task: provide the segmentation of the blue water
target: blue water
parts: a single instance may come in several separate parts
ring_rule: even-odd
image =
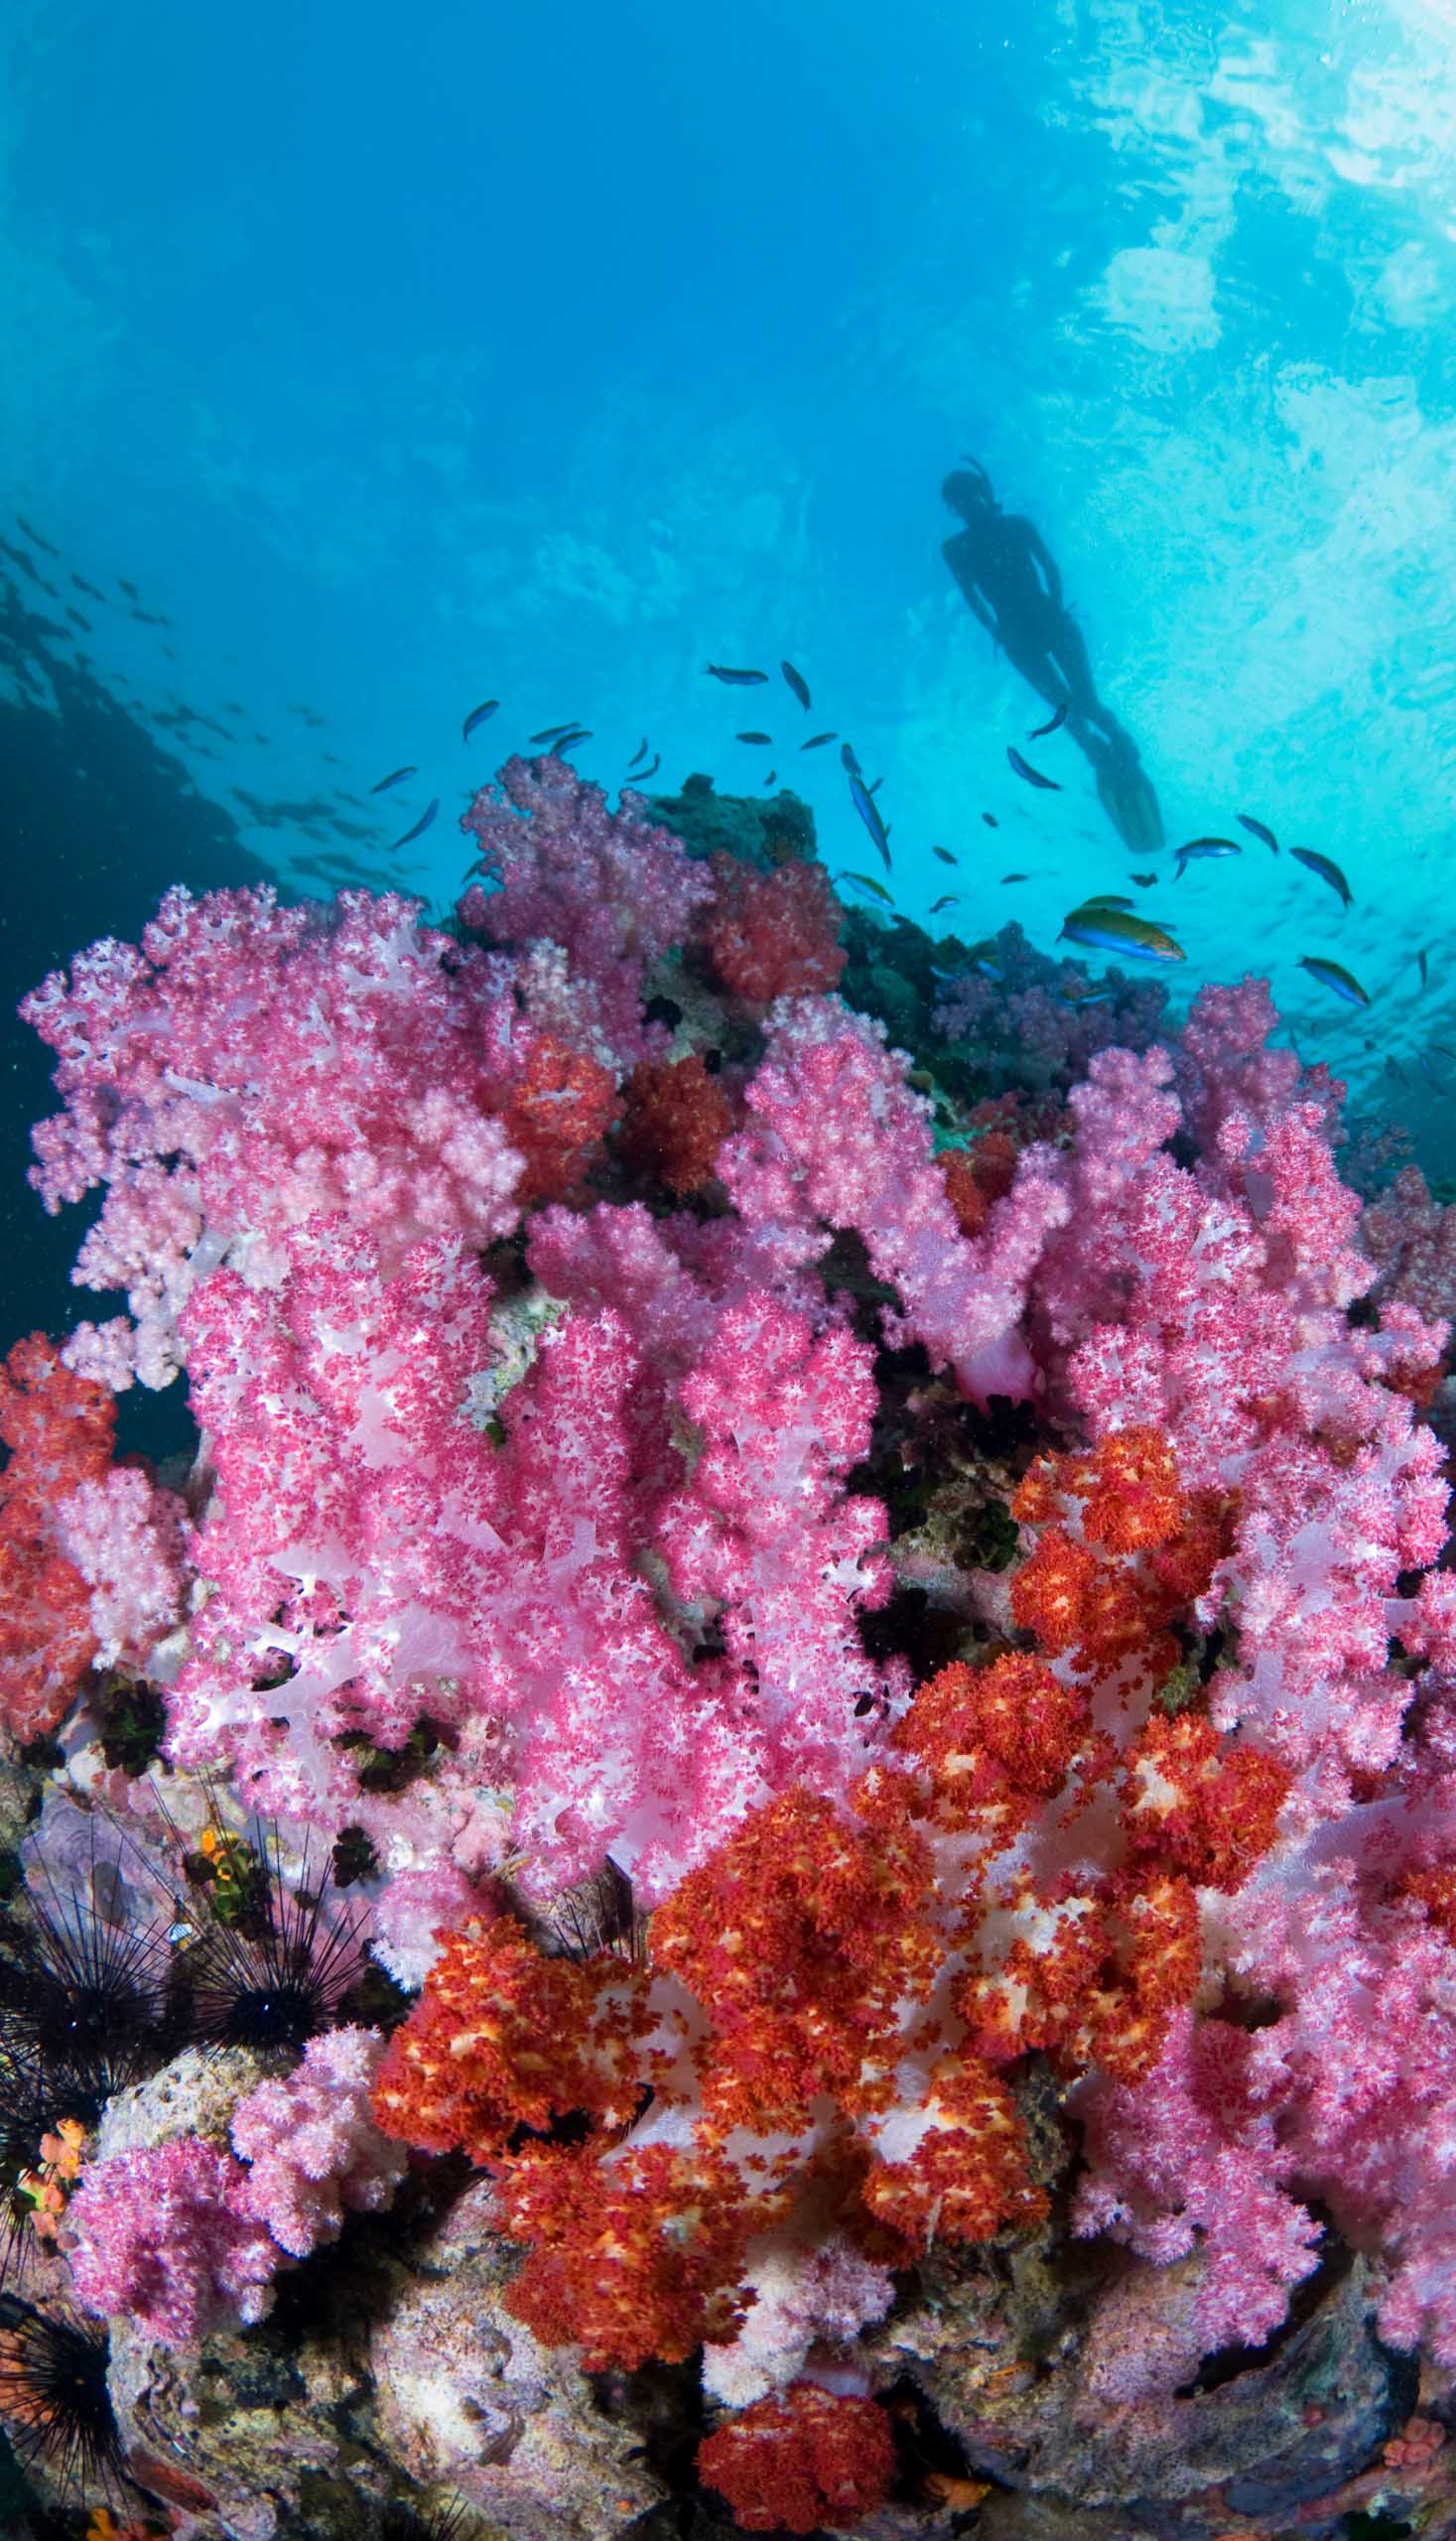
[[[594,731],[577,763],[611,787],[646,735],[667,788],[701,767],[725,790],[761,788],[769,766],[812,801],[830,869],[878,870],[833,748],[801,756],[807,731],[850,735],[892,831],[896,905],[917,919],[950,887],[964,903],[938,919],[971,941],[1014,915],[1047,947],[1074,899],[1154,862],[1160,882],[1137,900],[1185,945],[1178,1000],[1204,979],[1266,968],[1300,1050],[1344,1068],[1367,1115],[1402,1122],[1427,1165],[1450,1168],[1443,1100],[1418,1067],[1432,1037],[1455,1046],[1445,915],[1456,752],[1456,82],[1444,0],[1160,5],[1129,0],[982,0],[974,7],[562,5],[255,5],[236,12],[13,0],[0,33],[0,528],[18,511],[62,556],[27,549],[85,631],[2,554],[12,638],[0,684],[6,754],[7,995],[104,926],[134,932],[163,881],[274,874],[294,891],[325,892],[350,869],[447,900],[467,863],[455,823],[468,788],[538,728],[576,715]],[[1103,695],[1137,741],[1172,844],[1253,814],[1345,867],[1356,904],[1257,842],[1174,882],[1171,858],[1129,858],[1066,734],[1025,743],[1046,711],[977,626],[942,564],[941,477],[967,452],[1055,553]],[[7,1046],[10,1184],[37,1100],[31,1060]],[[1357,1013],[1296,967],[1306,953],[1343,962],[1373,1000]],[[733,693],[704,676],[708,660],[768,667],[771,688]],[[1063,790],[1033,794],[1007,767],[1006,744],[1022,745]],[[788,655],[814,689],[807,722],[775,668]],[[488,695],[501,711],[467,749],[461,718]],[[441,816],[417,846],[391,847],[438,795]],[[402,761],[421,773],[381,799],[368,786]]]

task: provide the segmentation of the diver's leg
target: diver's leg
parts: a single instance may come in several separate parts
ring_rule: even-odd
[[[1049,647],[1060,669],[1063,693],[1073,713],[1115,736],[1119,729],[1097,695],[1085,638],[1077,622],[1064,612],[1051,636]]]

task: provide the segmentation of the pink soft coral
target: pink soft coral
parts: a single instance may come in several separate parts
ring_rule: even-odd
[[[708,871],[690,861],[680,841],[641,817],[638,798],[628,793],[617,813],[608,812],[601,788],[583,782],[563,760],[515,758],[501,769],[497,787],[481,789],[461,823],[480,844],[480,865],[493,889],[470,888],[461,913],[499,944],[523,948],[541,940],[564,948],[573,978],[589,987],[594,1001],[596,1054],[627,1067],[651,1052],[651,1034],[644,1031],[640,1008],[644,972],[652,960],[687,937],[695,911],[713,895]]]
[[[66,2209],[72,2286],[85,2310],[111,2317],[124,2315],[163,2344],[175,2345],[218,2329],[263,2318],[270,2306],[272,2280],[282,2261],[278,2245],[246,2210],[244,2169],[232,2156],[196,2138],[182,2138],[148,2149],[113,2156],[85,2173]]]
[[[250,2166],[238,2194],[239,2209],[261,2223],[284,2250],[299,2258],[341,2231],[345,2210],[374,2210],[387,2204],[406,2167],[405,2155],[375,2124],[369,2094],[385,2048],[381,2033],[350,2025],[311,2040],[299,2068],[285,2080],[264,2080],[238,2104],[229,2126],[233,2148]]]
[[[750,1227],[784,1270],[797,1268],[825,1250],[829,1228],[853,1228],[862,1237],[874,1275],[893,1284],[903,1304],[902,1337],[922,1341],[935,1363],[952,1365],[966,1396],[984,1404],[993,1392],[1023,1400],[1033,1391],[1033,1366],[1018,1328],[1030,1278],[1048,1236],[1068,1214],[1055,1159],[1044,1147],[1022,1153],[1010,1192],[993,1206],[984,1236],[963,1237],[935,1157],[928,1104],[908,1087],[903,1055],[886,1050],[876,1028],[830,1000],[786,1001],[778,1010],[767,1056],[745,1091],[751,1126],[724,1145],[720,1174]]]

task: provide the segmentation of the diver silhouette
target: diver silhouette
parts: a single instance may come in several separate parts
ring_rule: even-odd
[[[943,544],[944,557],[966,601],[1014,668],[1050,706],[1066,708],[1066,730],[1090,761],[1102,804],[1128,848],[1142,856],[1158,851],[1165,841],[1158,803],[1130,736],[1098,696],[1084,636],[1064,602],[1059,568],[1031,520],[1002,511],[984,468],[975,463],[945,479],[942,497],[966,525]]]

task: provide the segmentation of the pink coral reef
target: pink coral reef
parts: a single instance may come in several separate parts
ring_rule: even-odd
[[[704,2444],[700,2471],[755,2529],[766,2475],[782,2483],[781,2524],[874,2508],[892,2473],[890,2438],[856,2351],[913,2260],[1049,2217],[1016,2090],[1039,2061],[1078,2121],[1072,2223],[1155,2265],[1196,2261],[1173,2329],[1135,2353],[1108,2307],[1098,2386],[1117,2404],[1166,2399],[1216,2347],[1267,2340],[1337,2234],[1378,2271],[1381,2332],[1456,2371],[1456,1635],[1443,1449],[1426,1416],[1449,1340],[1446,1219],[1409,1179],[1368,1207],[1337,1172],[1340,1088],[1281,1048],[1261,984],[1204,989],[1176,1034],[1143,990],[1083,1014],[1084,976],[1006,947],[944,1002],[942,1029],[1001,1052],[964,1096],[843,1000],[828,884],[708,874],[629,793],[618,808],[549,759],[512,762],[465,816],[483,870],[449,932],[392,894],[288,911],[267,891],[170,896],[139,946],[97,945],[26,1002],[56,1057],[61,1111],[37,1132],[37,1187],[51,1209],[102,1190],[76,1277],[124,1293],[128,1312],[18,1372],[97,1439],[29,1562],[75,1650],[158,1672],[168,1763],[355,1854],[376,1949],[416,1998],[391,2033],[326,2029],[236,2107],[229,2149],[189,2140],[84,2169],[66,2216],[76,2296],[176,2339],[263,2312],[274,2273],[390,2200],[410,2145],[487,2172],[517,2319],[596,2371],[707,2352],[709,2390],[743,2411]],[[1012,1538],[996,1604],[905,1597],[896,1549],[929,1492],[978,1473]],[[104,1390],[185,1370],[201,1438],[186,1512],[139,1467],[106,1470]],[[71,1679],[48,1662],[36,1717],[65,1719]],[[698,966],[698,1005],[659,992],[664,962]],[[801,932],[781,964],[766,913],[783,901]],[[986,1107],[1016,1071],[1036,1108]]]

